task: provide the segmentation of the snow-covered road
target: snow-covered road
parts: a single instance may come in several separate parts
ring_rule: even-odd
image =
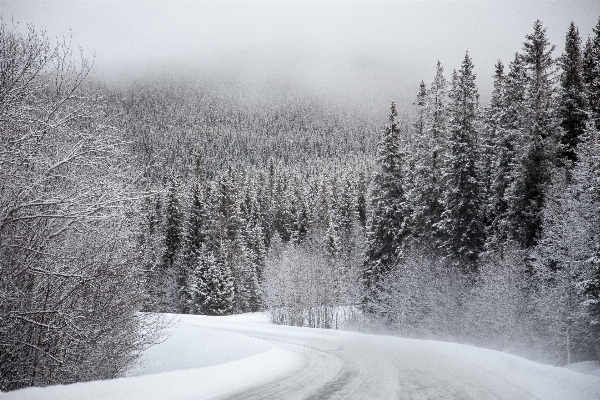
[[[504,353],[457,344],[337,331],[270,325],[261,314],[224,317],[183,316],[169,340],[145,352],[143,365],[132,372],[130,377],[118,379],[44,388],[31,388],[0,395],[8,399],[234,399],[518,399],[600,399],[600,377],[536,363]]]

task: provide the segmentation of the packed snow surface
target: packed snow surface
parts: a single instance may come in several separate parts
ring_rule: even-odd
[[[0,395],[1,399],[62,399],[279,399],[571,399],[575,400],[600,399],[600,377],[576,369],[590,371],[590,365],[561,368],[536,363],[505,353],[458,344],[339,331],[271,325],[262,313],[226,317],[182,316],[165,342],[150,349],[143,356],[143,363],[125,378],[42,388],[29,388]]]

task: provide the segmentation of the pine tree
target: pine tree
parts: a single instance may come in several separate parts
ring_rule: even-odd
[[[194,274],[194,284],[193,289],[194,297],[195,313],[209,315],[226,315],[232,312],[234,296],[234,287],[232,275],[229,267],[225,265],[223,261],[215,256],[213,252],[203,248],[201,252],[201,256],[197,258],[197,263]]]
[[[484,241],[484,230],[481,213],[482,203],[479,191],[478,172],[476,166],[477,150],[476,146],[477,140],[476,124],[478,99],[477,89],[471,60],[467,52],[459,72],[454,71],[452,81],[452,88],[450,94],[449,117],[449,146],[443,174],[445,185],[443,196],[444,211],[439,226],[443,236],[442,248],[446,256],[461,266],[463,270],[467,272],[473,270],[479,253],[482,249]]]
[[[428,197],[425,199],[427,220],[425,225],[427,233],[429,231],[429,238],[425,237],[431,243],[432,247],[437,249],[440,244],[440,233],[437,228],[443,211],[442,196],[443,185],[442,177],[445,155],[447,150],[448,130],[448,83],[444,75],[444,69],[438,60],[436,68],[436,74],[428,92],[428,97],[430,102],[429,111],[429,120],[427,128],[429,143],[429,171],[430,169],[429,182],[426,184]]]
[[[208,238],[208,212],[201,182],[197,182],[192,186],[191,203],[189,207],[188,217],[185,224],[185,229],[182,253],[182,260],[180,264],[181,271],[179,272],[180,280],[179,307],[182,313],[188,313],[194,310],[193,300],[192,276],[197,265],[202,249]]]
[[[179,298],[185,289],[186,275],[186,270],[181,265],[180,253],[183,236],[183,213],[181,209],[180,196],[178,188],[181,182],[178,179],[172,178],[166,193],[166,198],[164,202],[164,215],[163,230],[164,238],[161,271],[158,273],[162,276],[157,283],[159,286],[160,309],[164,311],[175,311],[179,310]]]
[[[366,227],[368,202],[367,199],[367,183],[366,172],[362,168],[358,174],[357,193],[357,209],[358,219],[362,227]]]
[[[182,239],[182,214],[178,190],[179,182],[178,180],[172,179],[169,186],[165,203],[165,250],[163,258],[163,268],[168,269],[172,269],[180,247]]]
[[[262,283],[262,278],[265,265],[266,253],[264,233],[262,229],[260,209],[256,193],[255,182],[249,182],[246,188],[246,205],[241,213],[246,216],[245,218],[246,224],[243,233],[245,240],[245,246],[249,263],[248,269],[249,279],[249,303],[250,311],[257,311],[261,308],[262,304],[260,293],[260,286]]]
[[[429,104],[428,93],[424,81],[421,81],[416,103],[416,118],[413,124],[413,141],[410,152],[408,154],[408,161],[409,167],[407,172],[411,175],[410,182],[407,188],[408,194],[407,198],[411,200],[411,208],[413,212],[410,223],[413,235],[415,239],[423,237],[425,242],[431,242],[432,236],[430,221],[431,212],[432,182],[432,162],[431,151],[432,141],[429,135],[429,131],[427,126],[429,117]]]
[[[273,227],[283,241],[287,243],[291,239],[294,214],[291,209],[292,207],[290,196],[290,192],[288,183],[284,176],[279,176],[276,184],[274,198],[274,218]]]
[[[379,154],[378,158],[380,169],[373,179],[373,186],[371,195],[372,207],[368,225],[366,259],[363,277],[367,292],[365,301],[368,309],[371,307],[369,303],[376,300],[379,284],[383,278],[394,266],[397,261],[402,257],[404,241],[409,235],[407,220],[410,214],[404,190],[403,164],[404,156],[400,147],[401,141],[401,132],[399,124],[396,120],[397,114],[396,105],[392,101],[388,124],[383,131],[381,141],[379,145]]]
[[[499,174],[499,172],[505,173],[508,161],[506,155],[505,138],[503,134],[507,131],[502,122],[502,114],[505,108],[505,93],[506,77],[503,64],[499,59],[495,66],[494,83],[490,105],[486,109],[484,113],[484,130],[485,137],[482,143],[483,150],[482,154],[484,161],[483,165],[482,188],[485,192],[485,215],[484,219],[487,231],[488,244],[494,243],[497,237],[496,230],[500,217],[505,210],[503,199],[506,186],[504,181],[505,177]]]
[[[526,110],[525,97],[527,74],[523,57],[517,53],[509,66],[509,70],[504,83],[504,89],[500,101],[502,106],[499,114],[494,122],[496,131],[496,163],[494,167],[492,183],[493,188],[491,210],[492,217],[490,224],[488,243],[489,248],[501,248],[508,241],[517,238],[521,223],[520,207],[523,198],[522,183],[522,168],[521,163],[522,151],[526,146],[529,138],[525,128]]]
[[[495,66],[495,73],[493,77],[494,90],[493,88],[490,104],[483,112],[483,118],[482,137],[480,145],[480,154],[481,160],[480,165],[482,198],[485,200],[484,209],[484,221],[486,228],[490,227],[495,218],[494,205],[497,194],[495,191],[494,182],[496,166],[499,160],[498,156],[500,153],[501,147],[499,134],[501,131],[499,124],[501,114],[504,107],[503,101],[504,89],[506,78],[504,71],[504,65],[499,59]]]
[[[582,74],[585,87],[585,91],[590,113],[590,117],[594,123],[595,129],[600,131],[600,17],[597,24],[593,30],[594,36],[587,39],[583,57]]]
[[[357,217],[356,211],[357,207],[355,201],[356,197],[354,185],[349,175],[343,178],[343,185],[337,210],[337,214],[339,217],[339,230],[344,249],[345,248]]]
[[[160,309],[160,294],[163,289],[165,272],[162,266],[162,257],[164,253],[164,236],[162,220],[162,203],[160,194],[145,199],[142,205],[142,213],[143,217],[142,222],[140,239],[140,243],[143,250],[143,261],[146,281],[145,282],[147,296],[145,300],[144,311],[156,311]]]
[[[339,228],[337,224],[336,218],[334,216],[334,211],[330,209],[330,214],[328,215],[327,228],[325,235],[323,239],[325,251],[331,262],[333,262],[338,259],[338,257],[341,251],[340,240],[338,236],[338,232]]]
[[[545,187],[550,179],[557,152],[558,126],[555,116],[553,97],[554,93],[553,80],[553,72],[554,62],[551,54],[555,46],[550,46],[545,34],[546,30],[539,20],[535,22],[533,34],[527,35],[522,56],[527,72],[526,87],[524,101],[523,132],[524,136],[521,146],[521,157],[519,169],[512,184],[511,192],[513,196],[509,204],[509,211],[510,227],[512,238],[523,248],[533,247],[538,241],[541,230],[541,215],[544,202]]]
[[[561,69],[560,81],[561,85],[560,102],[558,113],[561,120],[561,125],[563,132],[561,139],[562,148],[560,156],[573,162],[576,162],[575,149],[586,128],[587,109],[583,78],[582,77],[582,65],[581,42],[578,29],[572,22],[567,33],[566,38],[565,52],[561,57],[559,61]]]

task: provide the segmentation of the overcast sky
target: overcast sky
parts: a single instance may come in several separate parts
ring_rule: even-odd
[[[165,70],[198,72],[209,71],[227,71],[259,85],[270,79],[295,82],[340,96],[381,96],[386,103],[392,98],[413,97],[422,78],[428,85],[433,78],[436,61],[440,59],[449,77],[452,68],[459,68],[466,49],[472,56],[482,99],[489,98],[494,64],[499,57],[507,64],[522,47],[526,34],[531,33],[534,20],[540,19],[547,28],[548,37],[558,47],[553,55],[558,56],[563,51],[565,34],[571,20],[577,25],[585,41],[600,17],[599,1],[579,2],[281,2],[0,2],[0,7],[5,23],[12,16],[23,25],[30,23],[45,28],[50,36],[56,36],[71,29],[77,42],[90,54],[96,54],[96,71],[99,76],[134,78],[161,67]]]

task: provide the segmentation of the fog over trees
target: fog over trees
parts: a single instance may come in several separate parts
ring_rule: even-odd
[[[266,310],[274,323],[317,328],[383,329],[407,337],[451,340],[505,351],[556,365],[600,358],[600,19],[589,38],[582,38],[574,22],[567,29],[564,43],[550,44],[544,23],[537,20],[512,59],[496,62],[490,102],[482,103],[477,85],[481,79],[469,51],[456,66],[435,65],[435,75],[415,83],[412,107],[391,102],[388,119],[356,104],[346,105],[284,83],[272,84],[262,97],[208,78],[167,75],[107,86],[92,75],[92,64],[67,38],[56,43],[34,27],[21,28],[4,20],[0,27],[0,391],[122,376],[145,348],[158,340],[164,321],[158,313],[222,315]]]

